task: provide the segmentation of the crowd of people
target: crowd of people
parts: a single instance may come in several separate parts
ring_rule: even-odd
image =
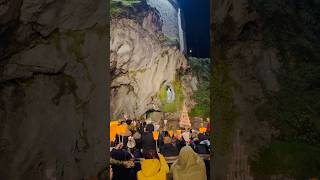
[[[110,180],[162,180],[171,179],[176,180],[191,179],[206,180],[209,172],[207,172],[205,162],[198,154],[210,154],[210,142],[209,129],[205,132],[199,132],[198,130],[188,129],[183,130],[181,133],[174,133],[163,129],[155,140],[154,133],[155,127],[152,123],[140,122],[128,119],[121,122],[120,124],[125,124],[128,128],[121,136],[117,135],[111,143],[110,158]],[[176,159],[171,165],[167,163],[165,157],[174,157],[175,155]]]

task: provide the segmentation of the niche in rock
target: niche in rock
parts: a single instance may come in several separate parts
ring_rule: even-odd
[[[167,97],[167,101],[168,103],[172,103],[175,99],[175,95],[174,91],[173,86],[169,85],[167,85],[166,91],[167,95],[166,93]]]
[[[150,110],[146,111],[145,115],[146,119],[148,119],[152,121],[154,123],[158,123],[162,120],[160,119],[163,119],[163,112],[159,110],[152,109],[148,109]]]

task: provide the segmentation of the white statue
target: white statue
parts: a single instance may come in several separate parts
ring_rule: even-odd
[[[175,97],[174,98],[174,93],[170,87],[168,87],[167,90],[167,100],[169,103],[173,102]]]

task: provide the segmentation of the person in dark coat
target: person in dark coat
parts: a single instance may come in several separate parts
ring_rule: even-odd
[[[112,168],[113,174],[112,180],[125,180],[123,179],[131,180],[135,180],[136,178],[134,168],[134,164],[133,157],[127,150],[123,149],[122,148],[123,144],[121,143],[120,143],[110,152],[111,160],[110,158],[110,163]]]
[[[207,140],[201,140],[203,141],[198,141],[196,144],[196,152],[199,154],[210,154],[210,147],[209,143],[211,143]]]
[[[146,126],[146,122],[140,122],[139,129],[139,133],[142,134],[144,133],[144,129]]]
[[[141,133],[139,133],[138,131],[134,133],[133,136],[135,140],[136,144],[136,148],[138,149],[142,149],[142,144]]]
[[[142,140],[141,138],[142,144],[143,153],[144,152],[148,152],[146,151],[152,150],[156,151],[156,143],[154,139],[153,140],[153,136],[152,132],[154,131],[154,127],[153,124],[147,124],[146,127],[146,133],[145,131],[143,135],[142,136]]]
[[[198,134],[199,141],[196,146],[196,152],[200,154],[210,154],[209,147],[210,149],[210,147],[207,142],[209,141],[209,137],[208,134],[204,133],[199,133],[201,134]]]
[[[203,144],[198,144],[196,147],[196,152],[199,154],[210,154],[209,148],[205,145]]]
[[[169,137],[169,135],[168,131],[162,131],[159,136],[159,146],[163,145],[164,143],[164,137]]]
[[[199,133],[198,136],[200,142],[204,140],[208,140],[209,137],[204,133]]]
[[[178,148],[178,151],[180,151],[182,147],[183,147],[187,144],[186,143],[182,137],[183,136],[176,136],[174,139],[173,145]]]
[[[160,146],[160,150],[161,154],[162,154],[166,157],[171,156],[177,156],[179,153],[178,148],[172,144],[171,139],[169,136],[165,136],[163,139],[163,145]]]

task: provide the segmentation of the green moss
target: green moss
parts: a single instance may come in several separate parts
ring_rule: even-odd
[[[112,1],[111,2],[111,6],[110,11],[111,13],[111,17],[115,17],[122,13],[123,11],[124,10],[120,7],[122,6],[119,6],[116,2]]]
[[[112,118],[109,120],[116,120],[117,118],[117,116],[113,114],[112,113],[110,118]]]
[[[125,14],[125,13],[127,9],[128,8],[133,7],[137,4],[141,3],[141,1],[139,0],[112,0],[111,3],[111,9],[110,7],[111,16],[112,18],[116,18],[120,16],[121,14]]]
[[[129,76],[134,77],[139,73],[143,73],[147,71],[147,69],[141,69],[137,70],[129,70]]]
[[[263,27],[264,39],[265,44],[278,50],[278,56],[282,65],[280,71],[276,74],[280,89],[278,92],[265,92],[267,101],[257,109],[256,113],[259,120],[266,121],[280,132],[278,136],[272,138],[270,147],[260,153],[261,158],[252,162],[254,165],[254,172],[259,175],[283,172],[298,179],[307,179],[313,176],[320,176],[314,172],[320,172],[320,160],[318,157],[320,145],[320,125],[319,120],[320,116],[319,89],[320,67],[319,60],[320,56],[319,49],[319,37],[317,33],[320,29],[319,24],[315,23],[318,18],[318,11],[320,4],[313,1],[292,2],[271,0],[250,0],[249,4],[260,16],[267,26]]]
[[[194,94],[192,97],[196,102],[197,103],[191,110],[189,114],[190,117],[201,117],[205,119],[208,117],[209,117],[210,110],[210,106],[209,87],[209,82],[206,81],[201,83],[199,88]]]
[[[78,62],[82,61],[83,59],[83,47],[85,39],[86,32],[84,31],[79,31],[67,30],[69,31],[65,31],[63,35],[67,38],[71,40],[71,42],[68,47],[70,52],[73,52],[76,57]]]
[[[320,177],[320,171],[319,173],[320,165],[320,149],[314,147],[307,144],[295,143],[290,143],[282,141],[275,141],[267,148],[261,151],[259,160],[252,161],[252,169],[256,177],[266,177],[275,174],[282,174],[295,177],[298,179],[308,179],[312,177]]]
[[[121,2],[124,4],[122,5],[128,6],[132,6],[133,5],[142,2],[139,0],[116,0]]]
[[[235,128],[236,119],[239,115],[234,104],[233,99],[233,92],[234,84],[233,80],[229,77],[230,66],[225,62],[225,58],[226,59],[220,49],[215,48],[215,58],[211,82],[211,113],[214,117],[211,117],[212,124],[215,130],[212,138],[216,148],[216,152],[222,155],[226,155],[230,152]]]
[[[183,88],[182,84],[180,80],[174,80],[172,83],[174,90],[175,95],[175,99],[172,103],[168,103],[167,100],[167,93],[166,85],[162,85],[158,94],[158,96],[162,103],[162,110],[165,112],[174,112],[179,111],[182,107],[184,101]]]
[[[179,41],[178,37],[166,34],[161,33],[161,34],[158,35],[158,39],[160,42],[170,46],[179,45]]]
[[[24,79],[18,79],[17,78],[16,83],[23,87],[27,87],[31,86],[32,82],[33,84],[34,79],[32,78],[26,78]]]
[[[52,40],[56,48],[56,49],[60,50],[61,48],[61,38],[60,33],[55,32],[55,33],[52,34],[51,37]]]
[[[165,35],[165,41],[169,42],[170,43],[178,43],[179,41],[177,37],[175,36]]]
[[[91,82],[90,91],[88,95],[89,96],[91,95],[96,87],[96,86],[92,79],[90,74],[89,69],[86,62],[85,63],[84,59],[83,50],[84,52],[83,46],[85,42],[86,31],[80,31],[68,30],[63,33],[65,39],[69,40],[68,46],[68,50],[75,55],[76,59],[77,62],[81,64],[82,64],[86,71],[85,71],[87,79]],[[84,106],[86,102],[82,101],[77,101],[79,102],[78,107],[80,108]],[[88,99],[88,97],[84,98],[87,99]]]
[[[206,58],[202,58],[188,57],[189,61],[188,61],[191,67],[192,73],[197,79],[198,81],[198,90],[193,93],[192,99],[197,103],[191,110],[189,114],[192,117],[203,117],[205,120],[208,116],[209,118],[210,108],[210,99],[209,95],[210,95],[209,89],[210,66],[210,59]]]

